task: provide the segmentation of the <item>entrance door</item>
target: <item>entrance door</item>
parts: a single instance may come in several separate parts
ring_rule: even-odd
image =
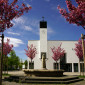
[[[72,72],[72,63],[68,63],[70,64],[66,64],[66,68],[65,71],[68,72]]]
[[[74,72],[78,72],[78,63],[74,63]]]
[[[66,70],[66,52],[63,57],[60,58],[60,69],[64,70],[65,72]]]

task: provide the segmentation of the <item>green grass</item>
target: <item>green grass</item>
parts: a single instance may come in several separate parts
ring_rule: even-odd
[[[2,74],[2,76],[10,76],[10,74]]]
[[[77,76],[80,78],[85,78],[85,76],[79,75],[81,76]]]

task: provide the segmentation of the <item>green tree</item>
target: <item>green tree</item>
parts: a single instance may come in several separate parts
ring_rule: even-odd
[[[3,55],[3,71],[6,71],[7,69],[7,64],[6,60],[8,56]],[[1,51],[0,53],[0,59],[1,57]]]
[[[28,63],[28,61],[26,59],[24,63],[25,65],[25,69],[27,69]]]
[[[16,70],[18,68],[20,61],[19,57],[15,55],[17,54],[14,52],[16,51],[12,50],[9,55],[8,60],[9,69],[12,70]]]
[[[19,64],[19,69],[22,70],[23,63],[22,59]]]

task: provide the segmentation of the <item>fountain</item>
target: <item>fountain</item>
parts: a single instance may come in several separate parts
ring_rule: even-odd
[[[42,69],[25,69],[23,70],[27,76],[36,77],[36,76],[39,77],[59,77],[63,76],[63,74],[64,70],[60,70],[54,69],[50,70],[46,69],[46,59],[44,58],[46,58],[44,54],[42,54]]]

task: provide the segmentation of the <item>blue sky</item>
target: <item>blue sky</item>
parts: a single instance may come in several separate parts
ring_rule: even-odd
[[[27,49],[28,40],[37,40],[41,39],[39,37],[39,23],[42,19],[42,16],[44,16],[46,21],[47,21],[48,31],[48,40],[78,40],[80,37],[82,32],[84,35],[85,31],[82,27],[79,26],[79,27],[73,24],[69,24],[61,15],[57,9],[58,4],[59,5],[63,8],[66,8],[66,5],[65,0],[19,0],[19,4],[18,2],[19,6],[22,2],[23,1],[27,6],[31,5],[32,7],[32,8],[28,13],[24,13],[24,15],[19,18],[15,19],[12,21],[14,25],[12,28],[8,29],[4,32],[5,36],[5,42],[7,38],[10,38],[10,44],[11,42],[14,46],[13,49],[15,50],[16,54],[16,55],[20,57],[20,59],[25,60],[27,59],[27,55],[26,57],[24,49]],[[74,1],[75,0],[72,0],[72,2],[75,6],[76,5]]]

